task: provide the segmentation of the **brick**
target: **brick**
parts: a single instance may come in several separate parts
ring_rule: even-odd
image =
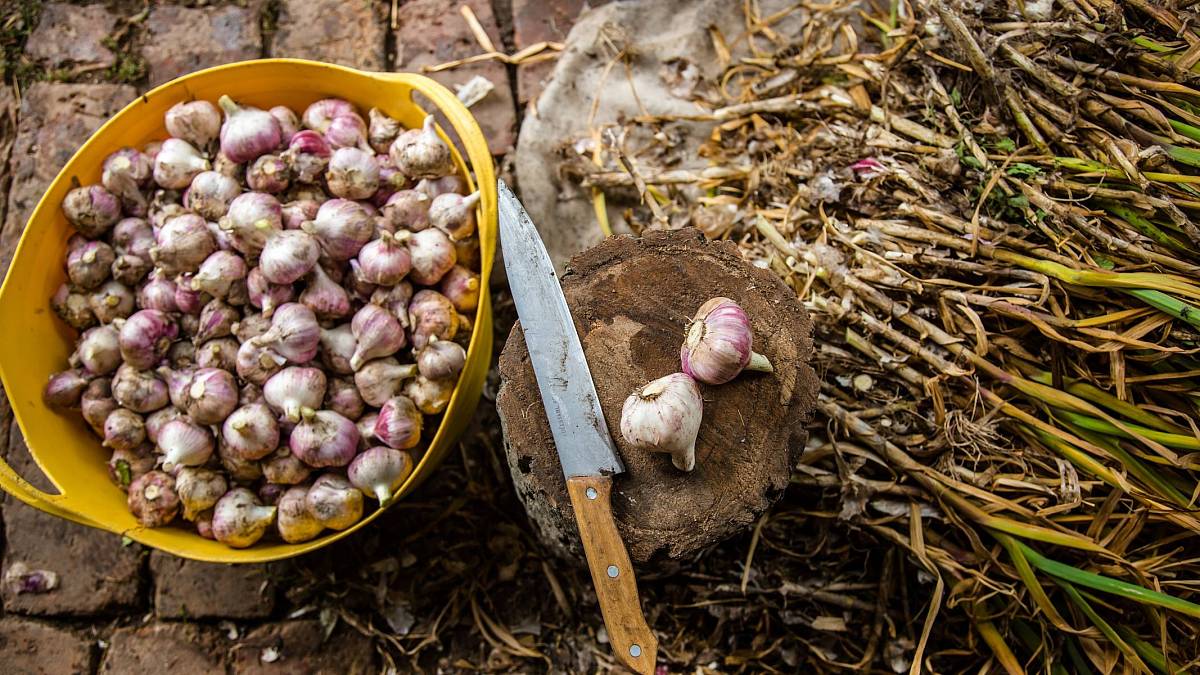
[[[45,6],[38,25],[27,40],[26,52],[34,59],[52,67],[74,64],[107,67],[115,63],[115,54],[102,44],[102,40],[113,32],[117,18],[102,5],[75,6],[64,3],[50,3]]]
[[[540,42],[564,42],[577,17],[589,8],[607,4],[607,0],[512,0],[513,33],[514,47],[519,51]],[[553,71],[556,60],[546,60],[517,66],[518,101],[523,105],[537,98]]]
[[[182,623],[156,623],[140,627],[119,629],[113,633],[99,669],[100,673],[119,673],[123,675],[189,675],[224,674],[226,670],[223,655],[228,647],[227,641],[212,628]]]
[[[8,617],[0,620],[0,661],[6,673],[37,674],[79,673],[90,672],[92,668],[92,642],[69,630],[43,623],[15,617]]]
[[[328,641],[322,642],[323,631],[318,620],[297,620],[261,626],[250,633],[233,650],[232,672],[236,675],[267,675],[278,674],[301,675],[323,673],[353,674],[379,672],[372,643],[368,638],[345,626],[335,630]]]
[[[272,56],[291,57],[313,59],[368,70],[383,70],[385,64],[386,4],[371,0],[282,0],[278,20],[278,28],[271,45]]]
[[[6,585],[1,590],[5,609],[17,613],[48,616],[85,616],[114,613],[137,606],[140,599],[141,545],[124,546],[118,535],[77,524],[46,514],[8,497],[4,509],[4,526],[6,545],[3,558],[3,571],[20,562],[32,570],[48,570],[58,574],[58,587],[46,592],[18,594]],[[7,460],[14,469],[41,489],[49,489],[49,484],[30,456],[17,427],[12,425]]]
[[[8,166],[12,182],[9,192],[4,224],[0,232],[0,277],[5,273],[26,222],[44,191],[60,169],[93,131],[136,96],[136,91],[128,85],[94,84],[64,84],[39,82],[31,86],[21,102],[19,120]]]
[[[252,2],[249,7],[228,6],[205,8],[190,8],[177,5],[155,4],[146,23],[147,33],[142,53],[148,64],[150,84],[154,86],[194,71],[227,63],[259,58],[262,51],[262,43],[259,16],[260,3]]]
[[[155,585],[154,600],[155,611],[160,618],[232,618],[237,619],[260,618],[271,615],[275,602],[275,590],[266,565],[234,565],[205,563],[178,558],[155,550],[150,557],[150,566]]]
[[[472,0],[448,4],[439,0],[411,0],[398,7],[397,18],[395,70],[420,72],[421,68],[476,55],[483,52],[462,16],[453,9],[465,4],[471,7],[495,46],[504,49],[490,2],[486,0]],[[472,106],[471,111],[478,121],[493,154],[503,154],[511,150],[516,140],[516,112],[506,66],[498,62],[491,61],[463,66],[429,75],[452,90],[478,75],[489,79],[495,88],[486,97]]]

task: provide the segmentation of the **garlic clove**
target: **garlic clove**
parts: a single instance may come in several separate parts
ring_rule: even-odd
[[[89,377],[86,372],[76,369],[61,371],[51,376],[43,392],[43,400],[49,407],[61,410],[79,407],[83,396],[89,385]]]
[[[361,417],[365,408],[365,404],[352,380],[347,378],[330,378],[324,402],[324,407],[337,413],[353,421]]]
[[[454,342],[439,339],[431,335],[430,340],[417,356],[417,365],[421,375],[429,379],[438,380],[456,380],[465,365],[466,355],[465,349],[460,345]]]
[[[317,218],[301,227],[316,236],[325,252],[333,259],[340,262],[352,259],[375,234],[375,226],[374,219],[361,203],[336,197],[325,202],[318,208]]]
[[[442,279],[439,285],[440,292],[450,300],[456,311],[463,313],[474,313],[478,305],[481,289],[480,275],[460,264],[454,266]]]
[[[748,315],[736,302],[728,298],[718,297],[709,300],[700,307],[689,327],[685,341],[681,349],[681,362],[683,372],[706,384],[722,384],[732,380],[745,369],[770,372],[774,369],[765,357],[753,351],[753,333]]]
[[[304,364],[310,362],[317,354],[320,338],[320,327],[313,311],[304,305],[297,303],[287,303],[276,310],[272,318],[272,326],[268,331],[252,340],[256,345],[269,347],[295,364]]]
[[[239,391],[233,375],[225,370],[210,368],[201,368],[196,371],[188,387],[185,410],[190,418],[199,425],[220,425],[234,410],[237,406]]]
[[[104,436],[103,445],[116,450],[131,450],[140,446],[146,439],[145,423],[143,417],[137,413],[123,408],[119,408],[109,414],[104,423]]]
[[[414,463],[410,454],[404,451],[387,447],[375,447],[367,450],[357,456],[350,465],[347,472],[349,481],[363,494],[373,497],[379,501],[381,508],[389,503],[397,490],[413,471]]]
[[[320,318],[325,320],[338,319],[348,316],[352,310],[351,299],[345,288],[335,282],[325,270],[321,264],[315,264],[311,270],[305,290],[300,294],[299,302],[308,307]]]
[[[447,297],[436,291],[425,289],[416,293],[409,305],[408,312],[412,327],[412,341],[415,349],[422,350],[434,338],[449,341],[457,334],[461,320],[451,301]]]
[[[244,259],[236,253],[229,251],[217,250],[207,257],[201,264],[191,280],[191,289],[209,294],[222,299],[227,296],[233,283],[245,278],[248,270]]]
[[[432,286],[438,283],[446,273],[452,269],[457,261],[457,250],[447,235],[439,229],[429,228],[412,234],[408,239],[411,261],[410,279],[417,285]]]
[[[404,243],[410,235],[406,230],[394,235],[385,231],[380,233],[379,238],[367,243],[360,251],[356,260],[352,262],[361,278],[374,285],[390,287],[399,284],[411,269],[411,254]]]
[[[270,108],[268,112],[275,118],[279,125],[281,132],[281,145],[287,145],[291,139],[300,129],[301,123],[295,112],[286,106],[279,105]]]
[[[692,377],[683,373],[674,373],[648,383],[629,396],[623,405],[620,425],[622,436],[633,448],[670,454],[676,468],[689,472],[695,468],[696,442],[701,422],[703,403],[699,389]]]

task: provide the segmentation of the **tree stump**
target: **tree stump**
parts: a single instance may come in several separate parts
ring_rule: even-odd
[[[612,499],[618,527],[634,562],[685,561],[752,524],[783,493],[807,437],[805,428],[816,403],[818,383],[809,362],[813,352],[810,319],[793,292],[773,274],[744,262],[732,242],[707,242],[696,230],[646,233],[643,238],[615,237],[574,257],[561,280],[594,380],[606,421],[627,471],[615,478]],[[633,390],[651,380],[680,370],[680,348],[690,319],[702,303],[715,296],[731,297],[747,311],[754,329],[754,349],[771,359],[775,373],[747,372],[723,386],[701,385],[704,407],[694,472],[685,473],[673,468],[669,456],[631,449],[618,431],[623,402]],[[517,491],[542,541],[563,559],[583,559],[571,504],[519,322],[512,330],[498,362],[502,381],[497,401],[510,471]]]

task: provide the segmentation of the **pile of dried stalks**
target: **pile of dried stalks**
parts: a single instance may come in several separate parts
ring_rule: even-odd
[[[757,530],[751,544],[791,542],[827,559],[825,581],[843,591],[824,625],[845,639],[809,645],[805,659],[836,667],[878,665],[931,673],[980,666],[979,653],[1007,672],[1174,672],[1200,663],[1200,558],[1198,393],[1200,334],[1200,143],[1200,36],[1191,2],[1138,0],[1014,0],[1010,3],[834,2],[796,6],[812,16],[801,35],[783,35],[747,0],[745,33],[711,36],[726,65],[722,80],[696,86],[695,98],[713,112],[685,120],[646,116],[594,134],[602,141],[594,155],[568,169],[600,199],[639,201],[626,214],[633,228],[699,225],[710,237],[728,237],[794,287],[817,320],[824,437],[818,431],[796,480],[822,496],[801,507],[792,498]],[[800,543],[816,521],[864,533],[907,555],[867,553],[861,545],[832,548]],[[672,124],[716,120],[714,135],[700,148],[670,148]],[[697,153],[712,165],[701,173],[673,169],[681,155]],[[755,58],[729,59],[734,44],[749,46]]]

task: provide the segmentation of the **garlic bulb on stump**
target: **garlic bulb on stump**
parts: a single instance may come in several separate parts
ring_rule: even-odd
[[[695,444],[702,418],[703,401],[695,380],[683,373],[673,373],[644,385],[628,397],[623,405],[620,427],[623,438],[636,449],[670,454],[674,467],[689,472],[695,468]]]
[[[747,313],[734,301],[728,298],[716,297],[705,302],[698,310],[688,330],[687,336],[681,350],[682,371],[705,384],[723,384],[733,379],[745,369],[772,373],[773,368],[768,359],[752,350],[753,333]]]

